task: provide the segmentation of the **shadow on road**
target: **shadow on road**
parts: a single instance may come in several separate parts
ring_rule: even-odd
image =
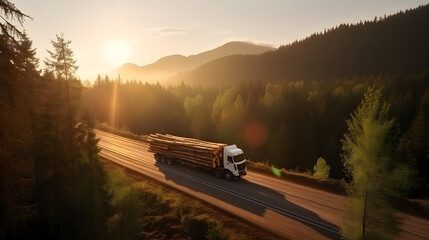
[[[252,213],[262,216],[268,209],[275,211],[280,214],[287,216],[317,231],[323,235],[332,239],[340,239],[339,234],[337,234],[314,225],[322,225],[329,229],[336,229],[337,226],[320,218],[317,214],[307,209],[293,203],[287,200],[284,195],[272,189],[249,181],[244,178],[232,182],[216,178],[208,171],[203,171],[180,165],[171,166],[158,162],[154,165],[164,174],[166,179],[187,187],[194,191],[203,193],[240,208]],[[246,198],[249,196],[253,197],[250,201]]]

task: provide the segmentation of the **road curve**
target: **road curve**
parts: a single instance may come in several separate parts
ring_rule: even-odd
[[[148,145],[142,142],[97,130],[97,136],[100,140],[99,145],[102,149],[99,155],[103,157],[147,176],[151,178],[208,203],[236,216],[242,220],[250,222],[286,239],[340,239],[338,231],[344,207],[344,197],[309,187],[286,181],[251,171],[242,179],[232,182],[216,178],[208,172],[178,165],[171,166],[155,162],[152,153],[148,152]],[[429,221],[407,215],[401,215],[404,219],[403,230],[398,239],[429,239]]]

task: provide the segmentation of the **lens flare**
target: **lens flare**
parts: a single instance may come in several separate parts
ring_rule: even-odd
[[[117,100],[118,102],[117,95],[118,81],[115,81],[113,86],[111,102],[109,118],[110,125],[113,127],[118,127],[117,125],[118,111],[118,107]]]
[[[274,175],[274,176],[279,177],[281,177],[281,170],[273,166],[272,167],[272,171]]]
[[[268,134],[267,129],[265,125],[259,122],[253,122],[248,124],[247,124],[244,130],[243,135],[243,139],[245,144],[250,147],[259,147],[265,144],[267,140],[268,136]]]

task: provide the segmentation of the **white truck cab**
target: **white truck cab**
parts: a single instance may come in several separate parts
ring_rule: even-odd
[[[223,160],[223,165],[226,171],[225,172],[225,178],[230,178],[228,175],[228,171],[232,174],[231,178],[238,178],[247,174],[247,169],[245,156],[243,151],[234,144],[235,145],[231,145],[224,147]]]

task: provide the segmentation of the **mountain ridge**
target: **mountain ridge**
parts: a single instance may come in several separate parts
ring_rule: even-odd
[[[226,56],[237,55],[256,55],[275,50],[275,48],[267,46],[254,44],[247,42],[233,41],[224,44],[216,48],[193,55],[185,56],[177,54],[160,58],[156,62],[142,66],[139,66],[133,63],[126,63],[113,71],[108,75],[115,76],[120,75],[122,79],[131,80],[146,81],[152,83],[159,82],[163,82],[164,80],[177,74],[189,71],[199,67],[209,62]]]
[[[426,25],[429,21],[429,4],[413,9],[399,12],[395,14],[379,19],[351,24],[341,24],[322,33],[316,33],[302,40],[280,47],[276,50],[255,56],[228,56],[214,60],[194,70],[171,77],[169,81],[175,83],[181,82],[192,85],[198,84],[206,86],[213,85],[228,85],[248,81],[291,81],[314,80],[338,78],[349,78],[355,76],[389,74],[411,74],[429,70],[429,29]]]

